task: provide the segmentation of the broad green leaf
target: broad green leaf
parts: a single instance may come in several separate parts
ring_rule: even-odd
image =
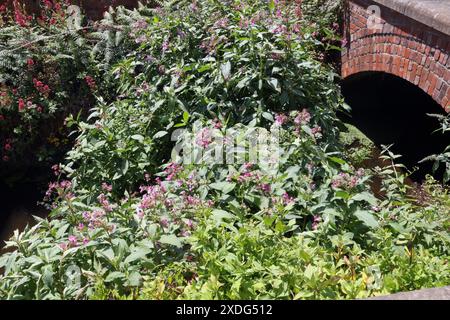
[[[160,243],[172,245],[176,247],[181,248],[183,244],[181,238],[179,238],[174,235],[162,235],[160,239],[159,240]]]
[[[375,228],[379,227],[379,223],[378,222],[370,212],[361,210],[357,210],[355,213],[355,216],[368,227],[371,228]]]

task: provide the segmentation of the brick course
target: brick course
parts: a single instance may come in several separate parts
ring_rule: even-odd
[[[396,11],[380,5],[372,0],[348,0],[344,29],[345,45],[343,45],[341,74],[343,78],[362,72],[373,71],[390,73],[402,78],[416,85],[426,92],[448,112],[450,112],[450,36],[423,24]],[[380,9],[379,29],[368,29],[367,24],[369,13],[367,9],[370,5],[378,5]]]

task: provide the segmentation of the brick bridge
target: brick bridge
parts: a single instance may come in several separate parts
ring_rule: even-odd
[[[342,57],[342,77],[345,78],[365,72],[382,72],[389,73],[409,81],[427,93],[448,112],[450,112],[450,0],[347,0],[346,5],[344,27],[344,39]]]

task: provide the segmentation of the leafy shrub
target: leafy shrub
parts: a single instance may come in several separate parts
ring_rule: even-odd
[[[14,0],[14,10],[0,12],[0,139],[0,155],[2,163],[1,177],[9,176],[14,171],[41,162],[43,168],[55,161],[55,156],[64,152],[70,144],[62,122],[68,114],[79,112],[82,107],[87,107],[93,103],[94,80],[90,77],[91,63],[89,46],[83,36],[83,31],[69,15],[68,6],[64,1],[42,1],[43,11],[41,17],[29,16],[18,2]]]
[[[432,167],[433,173],[437,171],[441,165],[444,167],[443,182],[447,184],[450,180],[450,145],[448,145],[442,153],[435,155],[431,155],[420,161],[422,162],[427,161],[434,161],[433,168]],[[435,131],[442,131],[442,134],[445,134],[450,131],[450,115],[445,116],[443,115],[434,114],[432,115],[428,115],[434,117],[438,119],[441,125],[440,129]]]
[[[132,28],[121,29],[121,37],[133,40],[140,45],[134,50],[129,51],[126,58],[115,65],[112,72],[120,101],[106,102],[89,116],[95,124],[80,123],[82,133],[78,138],[79,143],[69,154],[69,170],[76,183],[89,189],[99,185],[103,181],[113,181],[117,188],[130,190],[144,171],[153,172],[167,157],[168,152],[154,152],[170,147],[169,135],[163,135],[182,121],[182,115],[187,112],[193,120],[200,113],[232,124],[238,122],[247,123],[254,120],[263,124],[265,113],[270,110],[292,110],[300,107],[311,109],[311,114],[327,133],[326,138],[332,146],[338,135],[334,122],[334,113],[341,101],[334,79],[335,74],[314,60],[317,40],[312,35],[314,30],[302,24],[301,16],[295,14],[296,4],[282,6],[290,19],[285,22],[282,14],[264,4],[236,3],[240,10],[225,10],[232,3],[198,2],[195,7],[188,4],[152,10],[152,17],[136,18],[136,11],[132,15]],[[126,20],[123,13],[118,12],[119,20]],[[93,152],[99,157],[89,157]],[[97,161],[97,165],[92,165],[91,160]],[[120,37],[116,32],[112,39]],[[123,168],[122,172],[117,171],[118,166]],[[100,162],[111,164],[99,166]]]
[[[5,255],[0,262],[6,268],[1,289],[6,298],[39,298],[126,297],[159,298],[163,297],[202,298],[354,298],[448,282],[448,273],[434,274],[437,268],[448,268],[445,260],[448,255],[447,211],[430,206],[425,209],[405,200],[401,207],[395,202],[377,200],[366,189],[365,182],[368,178],[361,170],[356,173],[345,161],[323,151],[319,136],[314,135],[307,124],[300,127],[294,122],[298,115],[293,113],[283,125],[281,137],[282,157],[278,168],[269,169],[248,163],[231,165],[187,165],[171,163],[154,179],[141,187],[142,196],[130,196],[117,203],[113,202],[110,185],[102,184],[103,192],[94,203],[86,205],[86,194],[79,195],[70,183],[64,181],[55,186],[59,203],[53,214],[55,219],[50,222],[43,220],[21,235],[17,234],[8,244],[19,249],[13,253]],[[80,272],[80,282],[67,282],[66,272],[75,266]],[[302,165],[304,154],[310,155],[309,166]],[[253,128],[239,125],[237,129],[244,133]],[[408,278],[412,269],[417,277]]]
[[[409,197],[404,175],[397,170],[396,157],[386,149],[383,156],[387,166],[370,172],[350,165],[338,140],[340,126],[334,112],[344,106],[332,70],[318,61],[317,40],[299,12],[298,2],[268,1],[174,1],[170,7],[132,11],[111,12],[113,21],[135,21],[130,27],[108,27],[109,36],[100,41],[100,52],[121,30],[123,41],[113,42],[121,54],[103,60],[105,98],[98,92],[98,103],[86,120],[69,119],[68,124],[78,127],[78,137],[62,168],[60,180],[51,184],[47,196],[53,207],[50,220],[39,219],[37,225],[15,235],[7,244],[16,250],[1,257],[0,296],[9,299],[139,299],[197,298],[251,299],[255,298],[308,299],[357,298],[449,283],[448,192],[431,181],[424,187],[437,201],[417,201]],[[274,134],[279,138],[279,146],[262,150],[265,161],[253,162],[247,137],[256,131]],[[232,155],[235,162],[211,162],[212,153],[230,130],[245,148]],[[373,175],[383,180],[382,195],[377,199],[367,186]],[[183,128],[175,141],[169,141],[175,130]],[[188,163],[182,161],[190,154],[198,162]],[[170,154],[172,147],[183,152]]]

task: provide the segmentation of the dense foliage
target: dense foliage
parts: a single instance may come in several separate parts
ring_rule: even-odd
[[[323,51],[334,50],[323,43],[323,34],[334,40],[332,23],[319,22],[313,25],[301,11],[301,1],[202,1],[172,1],[169,5],[152,9],[144,7],[132,12],[123,9],[111,10],[94,30],[91,58],[99,62],[96,70],[101,88],[97,93],[97,103],[85,120],[73,116],[66,121],[77,135],[75,145],[67,155],[67,161],[54,169],[60,179],[50,185],[47,197],[53,208],[50,220],[38,219],[37,225],[14,235],[7,245],[15,250],[0,257],[4,272],[0,277],[0,297],[11,299],[217,299],[312,299],[357,298],[412,289],[450,284],[448,218],[449,192],[430,178],[420,202],[408,196],[408,188],[392,153],[387,149],[382,153],[385,166],[366,171],[358,166],[360,157],[349,157],[339,139],[341,124],[334,113],[344,106],[333,70],[321,62]],[[256,132],[277,136],[279,144],[261,151],[264,161],[252,161],[251,146],[247,138]],[[211,157],[230,132],[242,148],[232,149],[230,162],[213,162]],[[369,183],[375,178],[382,180],[381,193],[375,197]],[[197,161],[193,163],[184,162],[190,150]]]
[[[2,7],[0,14],[0,153],[2,164],[1,179],[12,178],[14,174],[21,174],[15,170],[32,166],[48,167],[56,157],[69,146],[67,132],[62,125],[64,119],[68,114],[76,113],[83,107],[92,106],[94,101],[91,92],[95,90],[95,84],[90,75],[91,64],[90,51],[78,21],[71,13],[64,1],[53,3],[49,1],[42,1],[42,14],[37,17],[28,15],[18,0],[13,2],[13,8]]]

